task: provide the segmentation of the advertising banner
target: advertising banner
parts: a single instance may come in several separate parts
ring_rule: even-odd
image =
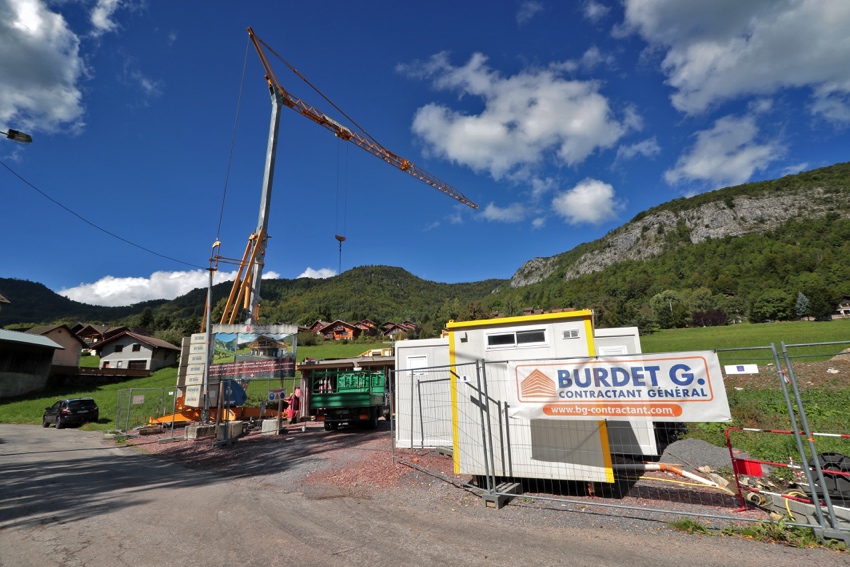
[[[209,378],[211,382],[223,379],[245,380],[258,379],[275,379],[295,377],[295,359],[290,357],[270,360],[264,360],[244,361],[212,365],[209,370]]]
[[[732,421],[717,353],[711,351],[645,354],[639,355],[512,362],[508,363],[509,377],[508,392],[511,416],[529,419],[554,419],[587,420],[616,419],[692,422],[720,422]]]

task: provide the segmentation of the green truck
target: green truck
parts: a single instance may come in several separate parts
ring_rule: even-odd
[[[377,428],[379,416],[389,419],[390,413],[389,392],[387,388],[387,378],[384,371],[330,369],[312,372],[309,377],[310,397],[310,414],[323,423],[326,431],[336,430],[340,425],[360,425],[371,430]]]

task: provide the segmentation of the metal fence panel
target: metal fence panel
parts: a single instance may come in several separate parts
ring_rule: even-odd
[[[766,520],[792,506],[787,495],[799,487],[788,483],[810,474],[809,484],[829,487],[844,481],[844,473],[819,473],[815,455],[830,451],[845,456],[849,447],[836,445],[848,435],[834,427],[812,433],[807,417],[819,413],[816,396],[830,395],[817,388],[797,388],[797,382],[811,382],[816,372],[820,378],[841,360],[847,365],[831,372],[850,371],[848,342],[823,345],[782,345],[781,353],[775,346],[718,350],[733,421],[729,423],[702,423],[654,422],[650,429],[627,422],[542,422],[510,418],[506,393],[507,363],[479,363],[473,368],[418,369],[419,379],[407,379],[397,393],[398,441],[407,440],[394,446],[395,457],[429,472],[419,459],[413,460],[406,449],[422,451],[445,443],[424,442],[432,432],[440,431],[441,439],[453,427],[453,448],[444,459],[452,459],[455,478],[478,486],[484,495],[512,496],[514,491],[501,493],[509,481],[520,485],[525,497],[542,506],[556,505],[562,510],[583,510],[590,506],[610,514],[630,514],[651,519],[671,515],[715,518],[729,522]],[[739,450],[734,439],[727,445],[725,432],[729,426],[748,429],[748,435],[758,435],[757,442],[744,445],[777,461],[802,465],[787,479],[781,474],[758,481],[742,463],[760,459]],[[822,535],[847,539],[850,528],[843,520],[846,509],[821,495],[824,507],[810,505],[807,514],[785,514],[787,523],[818,526]],[[817,415],[816,425],[846,423],[846,413],[839,416]],[[755,491],[779,493],[778,502],[745,497]],[[446,466],[431,464],[433,474],[446,479]],[[802,365],[806,358],[824,362],[822,369]],[[601,463],[593,459],[600,454],[600,443],[608,449]],[[780,442],[769,430],[785,431]],[[449,417],[445,410],[447,400],[452,409]],[[759,423],[770,415],[771,423]],[[432,457],[442,451],[427,453]]]
[[[138,427],[146,425],[150,418],[160,417],[172,411],[174,388],[133,388],[118,391],[118,403],[115,427],[117,431],[126,432]]]

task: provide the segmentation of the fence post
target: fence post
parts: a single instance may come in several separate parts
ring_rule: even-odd
[[[491,493],[495,490],[495,486],[491,484],[491,479],[489,465],[487,445],[488,445],[488,440],[486,436],[485,423],[485,415],[482,397],[483,393],[482,388],[481,371],[482,361],[477,359],[475,363],[476,373],[477,389],[479,398],[478,402],[481,424],[482,446],[485,470],[485,474],[487,481],[487,492]]]
[[[784,341],[780,342],[789,380],[791,384],[800,417],[800,421],[808,443],[815,469],[820,485],[823,489],[823,498],[826,505],[829,517],[829,523],[831,528],[838,529],[838,524],[832,503],[825,484],[822,468],[818,459],[813,436],[807,420],[803,404],[800,396],[792,366]],[[818,493],[815,486],[811,481],[810,474],[806,475],[811,487],[816,510],[820,510],[820,503]],[[808,472],[809,468],[804,458],[802,464],[804,469]],[[822,528],[828,528],[822,522]]]
[[[801,467],[810,486],[814,487],[810,471],[805,464],[807,460],[805,451],[800,434],[800,430],[789,394],[779,357],[776,348],[775,343],[771,343],[771,349],[774,359],[779,379],[789,415],[791,426],[803,466]],[[814,506],[817,519],[821,529],[826,529],[825,520],[816,495],[816,493],[814,499],[815,504]]]
[[[492,428],[492,421],[490,413],[490,402],[486,369],[486,362],[481,360],[480,371],[483,377],[484,399],[486,420],[486,427],[489,445],[489,467],[492,477],[492,489],[495,493],[497,489],[496,480],[496,474],[494,458],[495,450],[493,445],[494,439]]]

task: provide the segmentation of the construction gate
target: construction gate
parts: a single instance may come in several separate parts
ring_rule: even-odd
[[[850,433],[847,428],[846,412],[836,415],[819,404],[832,388],[831,377],[850,374],[850,341],[716,350],[728,396],[732,422],[695,424],[670,421],[646,422],[650,428],[614,421],[523,420],[510,418],[510,406],[498,384],[508,379],[508,361],[471,363],[396,370],[395,419],[393,423],[393,460],[480,493],[486,505],[500,509],[521,493],[523,505],[577,512],[586,511],[664,521],[690,516],[731,525],[781,519],[785,524],[812,527],[819,536],[850,542]],[[748,454],[735,445],[745,437],[756,436],[760,454]],[[760,415],[774,415],[772,423],[759,423]],[[607,454],[599,456],[600,441]]]

